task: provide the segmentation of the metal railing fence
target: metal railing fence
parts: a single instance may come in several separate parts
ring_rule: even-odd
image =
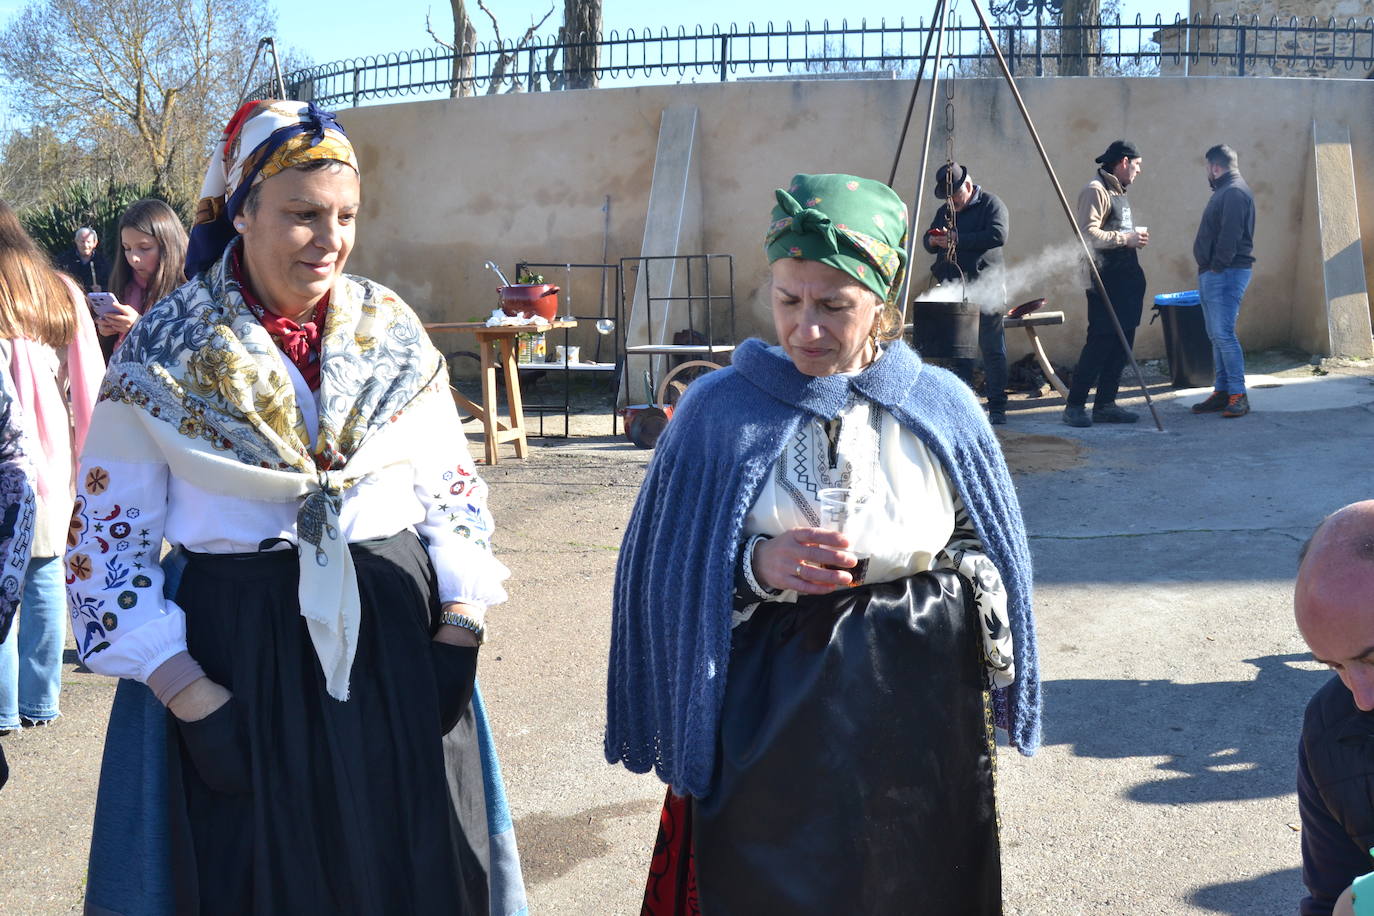
[[[441,46],[338,61],[291,72],[285,78],[288,93],[328,107],[417,95],[456,95],[563,89],[572,53],[596,46],[596,82],[675,82],[756,78],[819,78],[865,74],[902,78],[915,72],[929,25],[926,20],[832,25],[829,21],[737,26],[615,31],[565,42],[554,38],[479,43],[458,53]],[[1153,75],[1202,71],[1212,75],[1330,75],[1363,78],[1374,68],[1374,17],[1358,20],[1222,18],[1142,21],[1139,16],[1133,21],[1106,21],[1070,27],[1018,19],[996,23],[998,42],[1017,75]],[[975,19],[956,18],[948,28],[946,58],[956,76],[993,75],[993,56]],[[253,93],[260,98],[270,90],[266,83]]]

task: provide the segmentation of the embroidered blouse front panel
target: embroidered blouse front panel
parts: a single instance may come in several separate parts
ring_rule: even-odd
[[[76,508],[68,535],[67,571],[69,608],[78,650],[86,664],[99,673],[145,681],[157,666],[185,648],[183,612],[175,603],[161,598],[163,577],[158,564],[162,539],[200,553],[254,553],[263,541],[277,537],[298,543],[297,505],[224,494],[213,489],[213,482],[187,480],[171,472],[165,463],[108,460],[88,446],[81,464]],[[384,467],[344,491],[338,519],[347,542],[390,536],[410,528],[425,541],[436,572],[440,600],[466,603],[475,617],[507,597],[501,582],[510,574],[489,550],[493,523],[486,505],[487,486],[477,475],[450,398],[431,400],[433,416],[411,428],[425,430],[425,439],[414,443],[412,462]],[[128,435],[147,435],[135,425]]]
[[[865,581],[872,583],[891,581],[915,573],[943,568],[956,569],[970,583],[980,618],[985,666],[993,686],[1006,687],[1015,677],[1006,595],[999,572],[985,556],[969,516],[938,459],[888,412],[856,396],[833,422],[816,419],[803,424],[788,444],[744,521],[745,539],[760,535],[775,537],[795,527],[824,527],[818,493],[823,488],[846,487],[866,497],[863,509],[845,525],[853,553],[869,560]],[[748,619],[757,604],[749,604],[734,611],[733,626]],[[797,592],[788,590],[769,600],[796,601]]]
[[[936,555],[947,545],[954,530],[956,496],[945,472],[916,436],[903,429],[893,416],[864,399],[856,398],[829,424],[818,420],[803,424],[787,447],[745,519],[745,534],[776,536],[794,527],[821,527],[819,489],[844,486],[866,497],[864,510],[849,526],[853,553],[869,559],[867,581],[882,582],[934,568]],[[795,600],[795,592],[786,592],[781,600]]]

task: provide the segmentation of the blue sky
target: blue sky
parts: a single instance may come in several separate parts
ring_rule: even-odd
[[[295,47],[307,52],[316,63],[431,45],[425,30],[426,11],[431,12],[436,33],[447,37],[452,31],[452,18],[447,0],[391,0],[383,4],[372,0],[335,0],[328,4],[295,0],[278,4],[278,41],[284,48]],[[834,23],[845,16],[851,21],[929,17],[934,0],[863,0],[839,5],[831,0],[792,0],[785,2],[754,0],[697,0],[689,4],[668,4],[638,0],[604,0],[605,28],[618,30],[703,25],[753,22],[760,27],[771,19],[776,25],[790,19],[794,24],[809,19],[815,24],[828,17]],[[486,0],[501,24],[503,37],[516,38],[553,4],[555,11],[539,34],[553,34],[561,21],[562,0]],[[1167,20],[1188,10],[1187,0],[1122,0],[1125,18],[1162,16]],[[477,22],[479,41],[494,38],[487,16],[477,8],[475,0],[468,0],[469,15]],[[974,9],[966,0],[956,4],[955,11],[971,21]],[[0,9],[17,8],[20,4],[0,3]]]
[[[286,0],[277,4],[278,26],[276,37],[281,49],[299,48],[317,64],[343,59],[432,46],[424,25],[429,12],[437,35],[451,36],[452,18],[448,0],[330,0]],[[831,0],[772,0],[702,0],[672,5],[644,0],[604,0],[605,29],[644,31],[668,28],[752,23],[761,28],[771,19],[777,26],[791,19],[794,25],[809,19],[815,25],[828,18],[834,24],[846,16],[853,25],[860,19],[917,20],[930,15],[935,0],[864,0],[839,5]],[[562,0],[486,0],[501,24],[503,37],[517,38],[552,5],[556,8],[539,34],[554,34],[561,20]],[[1141,17],[1148,22],[1158,15],[1167,20],[1187,11],[1188,0],[1122,0],[1123,18]],[[469,0],[469,13],[477,23],[479,41],[494,38],[488,17]],[[27,4],[13,0],[0,0],[0,22],[6,21]],[[954,0],[956,12],[971,21],[974,13],[967,0]],[[0,126],[19,126],[10,117],[0,116]],[[0,107],[8,109],[6,94],[0,89]]]

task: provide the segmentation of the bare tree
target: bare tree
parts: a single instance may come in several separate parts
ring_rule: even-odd
[[[534,43],[536,31],[544,24],[553,13],[554,8],[551,4],[549,9],[538,22],[533,22],[511,49],[502,51],[492,67],[490,82],[487,91],[488,95],[498,93],[503,83],[509,81],[510,87],[507,91],[520,91],[522,87],[518,76],[506,77],[507,72],[513,64],[517,64],[518,55]],[[496,36],[496,46],[501,47],[503,42],[498,21],[495,16],[482,0],[477,0],[477,5],[489,18]],[[539,70],[532,65],[529,77],[529,88],[532,92],[538,89]]]
[[[63,142],[49,126],[38,123],[25,130],[10,130],[0,150],[0,198],[19,211],[40,203],[53,189],[63,187],[82,178],[91,177],[92,164],[88,155],[74,144]]]
[[[1094,76],[1097,69],[1096,55],[1100,45],[1100,31],[1093,27],[1100,23],[1101,0],[1064,0],[1060,22],[1062,28],[1060,45],[1061,53],[1059,74],[1065,76]]]
[[[472,55],[476,42],[476,28],[466,10],[465,0],[450,0],[454,24],[452,44],[442,39],[433,30],[428,10],[426,16],[426,29],[435,42],[453,52],[453,60],[450,85],[450,97],[455,98],[476,94],[473,79],[474,64]]]
[[[18,110],[32,122],[49,124],[60,138],[131,164],[137,180],[151,181],[160,192],[193,196],[206,151],[235,104],[258,37],[270,33],[274,21],[255,0],[35,0],[14,18],[0,37],[0,71],[19,91],[14,96]]]
[[[594,88],[598,81],[597,70],[599,51],[598,41],[600,37],[602,21],[602,0],[564,0],[564,23],[559,33],[560,43],[564,45],[564,87],[572,89]]]

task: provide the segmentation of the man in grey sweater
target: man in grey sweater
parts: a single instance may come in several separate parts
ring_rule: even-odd
[[[1220,412],[1224,418],[1242,417],[1250,411],[1245,385],[1243,352],[1236,335],[1236,326],[1242,299],[1252,275],[1255,210],[1253,194],[1238,170],[1238,156],[1232,148],[1223,144],[1211,147],[1205,155],[1208,177],[1213,193],[1204,210],[1194,243],[1193,252],[1199,273],[1199,289],[1207,333],[1212,343],[1215,372],[1214,390],[1208,398],[1192,407],[1193,414]]]

